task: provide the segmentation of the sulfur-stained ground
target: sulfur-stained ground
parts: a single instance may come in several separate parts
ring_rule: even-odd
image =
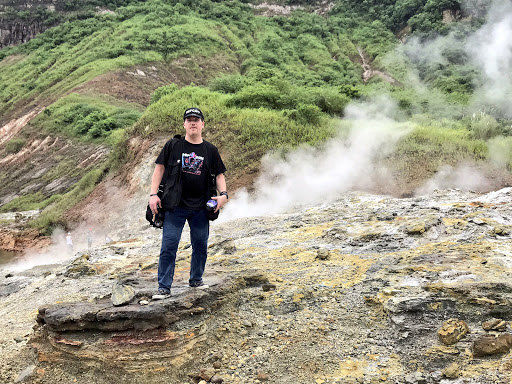
[[[285,214],[213,223],[205,281],[210,287],[199,291],[186,287],[190,249],[186,234],[180,247],[173,297],[158,303],[148,297],[155,282],[160,232],[134,220],[131,232],[117,233],[117,242],[97,247],[87,254],[77,254],[74,261],[0,276],[0,322],[4,331],[1,337],[0,379],[8,383],[24,377],[26,383],[115,383],[196,383],[202,381],[233,383],[511,383],[512,357],[504,334],[511,334],[512,308],[511,188],[484,195],[457,191],[437,191],[431,196],[402,199],[359,193],[348,193],[332,204],[313,207],[298,207]],[[130,308],[137,311],[140,299],[149,299],[148,308],[165,311],[165,325],[151,329],[106,321],[104,317],[75,318],[62,325],[35,324],[39,306],[49,304],[62,311],[68,302],[91,306],[109,303],[111,290],[117,280],[133,286],[138,295],[130,305],[107,310],[114,317]],[[452,344],[446,346],[437,334],[447,319],[456,319],[470,331]],[[487,336],[505,340],[501,348],[488,355],[475,355],[475,343]],[[505,329],[484,330],[481,323],[496,318],[505,321]],[[62,331],[59,327],[73,322],[80,330]]]

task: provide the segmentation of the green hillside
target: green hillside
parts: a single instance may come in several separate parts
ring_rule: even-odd
[[[375,95],[388,95],[399,107],[394,119],[413,122],[416,133],[401,142],[399,151],[391,160],[404,168],[407,161],[424,162],[436,155],[429,172],[435,172],[441,158],[452,164],[465,160],[484,161],[489,157],[486,141],[510,134],[510,119],[484,103],[475,108],[473,97],[484,81],[480,70],[472,63],[463,47],[468,37],[485,22],[485,11],[491,2],[475,2],[464,9],[458,0],[398,0],[376,1],[337,0],[329,10],[319,9],[321,3],[301,1],[282,1],[276,3],[304,7],[287,15],[262,16],[262,9],[242,1],[173,1],[151,0],[144,2],[111,2],[112,13],[90,13],[82,18],[69,18],[23,45],[0,50],[0,122],[5,122],[36,106],[47,108],[28,124],[30,129],[93,145],[108,146],[112,150],[100,169],[88,169],[92,186],[124,161],[126,139],[135,136],[151,137],[180,131],[182,110],[191,105],[200,105],[207,117],[207,139],[215,142],[225,154],[228,168],[236,175],[257,169],[261,156],[270,150],[287,149],[303,144],[318,145],[334,135],[348,103],[355,100],[369,100]],[[136,68],[166,70],[173,75],[153,81],[150,103],[102,94],[87,85],[99,77]],[[2,211],[47,207],[36,226],[43,231],[58,223],[63,212],[83,198],[83,193],[72,193],[76,185],[60,196],[33,193],[37,198],[18,196],[0,207]],[[415,54],[411,41],[426,45],[436,35],[450,36],[452,43],[439,46],[444,62],[433,62]],[[0,147],[2,155],[22,151],[25,142],[18,137]],[[363,81],[364,66],[371,67],[374,75]],[[507,152],[511,141],[502,139],[500,149]],[[67,197],[66,204],[54,202]]]

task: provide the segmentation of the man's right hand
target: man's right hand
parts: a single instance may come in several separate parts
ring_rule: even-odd
[[[161,202],[160,198],[156,195],[154,196],[150,196],[149,203],[150,208],[153,214],[157,214],[158,210],[158,208],[162,208]]]

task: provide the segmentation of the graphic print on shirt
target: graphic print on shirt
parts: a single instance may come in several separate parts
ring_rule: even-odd
[[[182,168],[183,172],[184,172],[196,175],[201,175],[201,171],[204,160],[204,157],[198,156],[195,152],[189,153],[191,154],[185,153],[182,154]]]

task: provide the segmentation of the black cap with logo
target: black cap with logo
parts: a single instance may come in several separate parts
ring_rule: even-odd
[[[185,110],[184,116],[184,120],[189,117],[197,117],[201,119],[202,120],[204,120],[204,116],[202,112],[199,108],[189,108]]]

